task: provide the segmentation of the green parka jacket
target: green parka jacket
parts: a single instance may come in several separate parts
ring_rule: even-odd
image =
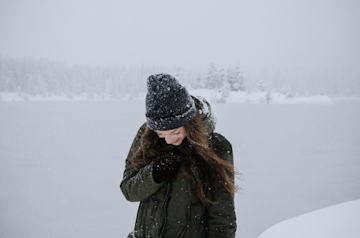
[[[173,178],[166,180],[161,183],[156,183],[153,178],[153,162],[136,171],[130,161],[133,154],[140,147],[140,139],[146,128],[146,123],[139,130],[132,144],[131,148],[127,157],[123,179],[120,185],[123,194],[127,200],[134,202],[140,202],[134,231],[130,232],[128,238],[134,237],[139,238],[206,238],[228,238],[235,237],[236,225],[236,219],[234,207],[234,196],[223,187],[216,176],[208,179],[213,179],[213,188],[211,189],[214,200],[219,202],[210,206],[203,205],[196,194],[191,196],[188,191],[188,185],[189,181],[180,168]],[[213,132],[215,127],[215,121],[211,113],[210,105],[204,99],[193,97],[197,110],[197,114],[205,124],[210,136],[210,140],[214,151],[218,157],[233,164],[233,157],[231,144],[222,135]],[[171,145],[164,145],[164,150],[175,148]]]

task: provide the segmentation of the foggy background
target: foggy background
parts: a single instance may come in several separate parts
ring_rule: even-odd
[[[351,95],[360,95],[360,43],[360,2],[355,0],[313,0],[295,1],[281,0],[259,1],[169,1],[161,0],[139,1],[47,1],[43,0],[25,1],[14,1],[0,0],[0,57],[12,57],[18,60],[27,59],[43,59],[75,65],[99,66],[104,67],[114,66],[129,69],[145,69],[146,73],[132,77],[144,79],[150,72],[167,72],[174,73],[181,71],[188,80],[193,80],[200,74],[206,74],[210,63],[214,64],[218,70],[239,67],[249,85],[256,85],[260,80],[272,87],[289,86],[295,93],[306,94],[328,94],[332,96]]]
[[[360,99],[360,2],[355,0],[258,0],[194,1],[148,0],[138,1],[104,0],[98,1],[0,0],[0,237],[56,238],[75,237],[125,237],[134,227],[138,203],[127,202],[119,190],[126,156],[136,132],[145,120],[144,94],[146,90],[146,78],[151,74],[163,72],[172,74],[192,92],[204,90],[209,96],[214,90],[220,98],[211,101],[218,120],[216,130],[225,136],[233,145],[235,166],[244,176],[235,180],[243,189],[235,198],[238,229],[237,237],[256,238],[270,227],[292,218],[334,205],[360,199]],[[354,213],[338,218],[349,225],[354,224],[353,237],[359,237],[359,227],[355,223],[359,215]],[[287,103],[308,100],[309,104],[295,105],[281,105],[275,102],[276,97]],[[327,228],[342,230],[333,221]],[[137,100],[89,100],[85,99],[141,99]],[[317,222],[326,222],[333,217],[327,216]]]

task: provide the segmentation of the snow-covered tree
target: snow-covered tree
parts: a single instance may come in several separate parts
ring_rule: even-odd
[[[259,81],[256,88],[256,91],[264,92],[265,91],[265,87],[263,82],[261,81]]]
[[[218,73],[218,88],[224,88],[226,83],[227,83],[226,80],[226,73],[224,68],[221,68]]]
[[[214,63],[210,63],[208,67],[208,71],[206,77],[206,88],[211,89],[219,88],[219,82],[218,73],[216,67]]]
[[[244,79],[242,71],[240,70],[240,66],[236,66],[235,69],[231,69],[230,66],[227,71],[227,80],[230,86],[230,89],[233,91],[244,91],[246,90],[245,79]]]
[[[203,80],[200,73],[199,73],[195,79],[196,80],[192,80],[191,83],[191,87],[194,89],[205,88],[203,81]]]

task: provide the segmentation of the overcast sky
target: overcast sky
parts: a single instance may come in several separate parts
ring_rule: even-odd
[[[82,64],[112,64],[129,66],[148,65],[205,69],[210,62],[214,62],[218,67],[240,64],[244,71],[253,71],[265,69],[317,69],[336,68],[343,70],[360,72],[360,0],[228,0],[216,1],[206,0],[202,1],[192,0],[126,0],[72,1],[61,0],[57,1],[43,0],[0,0],[0,55],[20,57],[45,57],[49,59]]]

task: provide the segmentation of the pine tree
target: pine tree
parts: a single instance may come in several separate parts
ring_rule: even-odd
[[[265,87],[263,82],[261,81],[259,81],[257,85],[257,91],[264,92],[265,91]]]
[[[218,86],[216,87],[220,88],[224,88],[226,83],[226,74],[224,69],[222,67],[219,71],[218,76]]]
[[[245,79],[244,79],[242,71],[240,70],[240,66],[236,66],[234,70],[233,71],[230,67],[228,70],[227,75],[228,82],[232,91],[244,91],[246,90]]]
[[[218,88],[219,84],[218,74],[216,68],[215,64],[214,63],[210,63],[208,68],[208,72],[206,78],[206,88],[211,89],[213,89]]]
[[[203,84],[201,74],[198,74],[195,80],[191,81],[191,87],[194,89],[205,88]]]

